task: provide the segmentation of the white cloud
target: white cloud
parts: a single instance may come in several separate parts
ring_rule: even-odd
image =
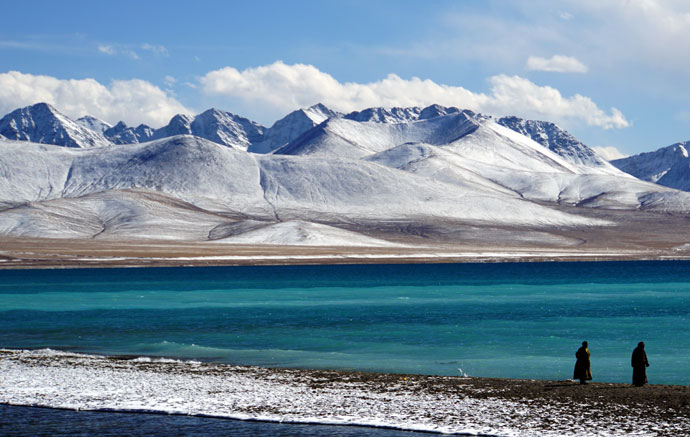
[[[165,125],[174,114],[181,113],[191,113],[187,108],[164,91],[150,83],[139,79],[113,81],[108,87],[93,79],[59,79],[49,76],[26,74],[14,71],[5,73],[0,73],[0,114],[4,114],[17,108],[40,102],[49,103],[68,115],[75,118],[88,114],[113,123],[122,120],[131,125],[145,123],[155,127]]]
[[[614,146],[601,146],[599,147],[591,147],[594,151],[600,155],[605,159],[609,161],[616,159],[624,158],[628,156],[620,151]]]
[[[105,44],[99,44],[97,47],[98,51],[102,53],[110,56],[123,55],[128,57],[134,60],[138,60],[140,59],[139,55],[135,51],[128,48]]]
[[[587,73],[589,68],[576,58],[562,55],[555,55],[548,59],[535,56],[530,56],[527,61],[526,66],[527,69],[533,71],[540,71],[564,73]]]
[[[300,64],[288,65],[279,61],[269,65],[246,69],[242,71],[229,67],[209,72],[201,78],[202,89],[208,95],[241,101],[246,107],[265,112],[282,113],[321,102],[334,109],[347,112],[374,106],[426,106],[434,103],[449,106],[454,106],[497,115],[515,115],[527,118],[538,118],[558,122],[577,121],[606,129],[627,127],[629,123],[620,111],[614,108],[608,113],[598,107],[590,98],[579,95],[564,98],[558,90],[551,87],[537,85],[526,79],[516,76],[499,75],[490,78],[491,93],[476,93],[459,86],[441,84],[418,78],[404,79],[392,74],[378,81],[366,83],[342,83],[311,65]]]
[[[168,51],[166,47],[161,45],[154,45],[146,43],[144,43],[139,47],[143,50],[149,51],[159,56],[168,56]]]
[[[170,75],[166,75],[164,78],[164,82],[168,87],[172,87],[177,81],[178,80],[174,77]]]
[[[110,45],[98,45],[98,51],[105,54],[110,55],[114,55],[116,54],[116,50]]]
[[[517,115],[527,118],[534,118],[559,122],[580,121],[592,126],[600,127],[605,129],[630,127],[630,124],[619,109],[613,108],[607,113],[599,107],[588,97],[577,94],[570,97],[564,97],[556,88],[537,85],[527,79],[516,76],[498,75],[489,79],[492,85],[490,97],[484,106],[484,110],[490,113],[509,114]]]

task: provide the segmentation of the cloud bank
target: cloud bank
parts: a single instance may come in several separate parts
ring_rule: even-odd
[[[311,65],[300,64],[288,65],[279,61],[269,65],[251,68],[240,71],[232,67],[226,67],[209,72],[200,79],[203,92],[211,96],[218,96],[241,101],[249,107],[277,109],[286,112],[320,102],[336,110],[347,112],[375,106],[424,106],[436,103],[496,115],[514,115],[560,122],[579,122],[606,129],[628,127],[629,123],[619,109],[612,108],[607,112],[599,107],[588,97],[577,95],[565,97],[555,88],[535,84],[527,79],[517,76],[499,75],[489,78],[490,93],[476,93],[459,86],[440,84],[430,80],[417,78],[405,79],[393,74],[374,82],[365,83],[341,82]]]
[[[88,114],[112,123],[122,120],[131,125],[142,123],[157,127],[167,124],[171,117],[179,113],[191,113],[185,106],[151,83],[138,79],[113,81],[108,87],[93,79],[74,79],[64,80],[48,76],[27,74],[14,71],[0,74],[0,114],[4,114],[18,108],[40,102],[45,102],[54,106],[69,116],[75,118]]]
[[[265,119],[267,114],[280,117],[293,110],[320,102],[338,111],[347,112],[378,106],[389,107],[427,106],[433,104],[457,107],[493,115],[515,115],[525,118],[546,120],[566,124],[582,124],[606,129],[627,127],[630,123],[616,107],[604,110],[588,97],[580,95],[565,96],[553,87],[538,85],[520,76],[498,75],[488,78],[489,91],[484,93],[471,91],[460,86],[440,84],[428,79],[413,78],[405,79],[393,74],[377,81],[365,83],[341,82],[311,65],[276,62],[272,64],[243,70],[227,67],[209,72],[199,79],[200,91],[220,103],[219,107],[251,117]],[[145,123],[155,127],[165,125],[174,114],[193,113],[175,98],[171,90],[164,90],[144,80],[116,80],[106,86],[93,79],[74,79],[66,80],[11,71],[0,75],[0,115],[18,108],[40,102],[50,103],[68,115],[75,118],[88,114],[112,123],[122,120],[131,125]],[[166,76],[166,86],[173,86],[176,79]]]

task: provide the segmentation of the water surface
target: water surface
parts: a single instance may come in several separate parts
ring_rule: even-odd
[[[251,365],[308,368],[328,368],[385,372],[547,379],[570,379],[577,349],[583,340],[589,341],[595,381],[628,382],[631,376],[630,355],[639,340],[645,341],[650,362],[649,377],[651,383],[690,384],[690,334],[690,261],[605,262],[245,267],[42,270],[0,271],[0,348],[53,348],[87,353],[164,356]]]

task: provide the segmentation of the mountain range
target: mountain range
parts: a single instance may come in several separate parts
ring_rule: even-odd
[[[0,120],[0,235],[22,237],[95,239],[158,239],[253,244],[396,246],[414,243],[507,242],[559,247],[583,244],[582,232],[594,229],[615,233],[629,220],[646,223],[650,214],[661,213],[686,217],[690,212],[690,194],[652,182],[687,179],[687,151],[681,143],[660,158],[651,155],[645,164],[610,163],[554,123],[509,117],[495,118],[465,110],[434,105],[424,108],[372,108],[345,115],[320,105],[294,111],[268,128],[243,117],[212,108],[196,116],[176,115],[167,126],[156,129],[143,125],[128,127],[122,121],[114,126],[90,116],[72,120],[48,104],[42,103],[13,111]],[[633,170],[655,174],[656,180],[630,174]]]

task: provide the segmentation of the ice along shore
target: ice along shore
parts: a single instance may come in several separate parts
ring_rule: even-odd
[[[512,380],[483,378],[385,374],[321,370],[274,369],[163,359],[94,356],[47,350],[0,350],[0,404],[91,410],[151,412],[282,422],[357,425],[457,434],[495,436],[613,436],[634,435],[665,436],[680,435],[690,429],[690,387],[653,385],[638,388],[623,384],[596,383],[582,387],[570,381]]]

